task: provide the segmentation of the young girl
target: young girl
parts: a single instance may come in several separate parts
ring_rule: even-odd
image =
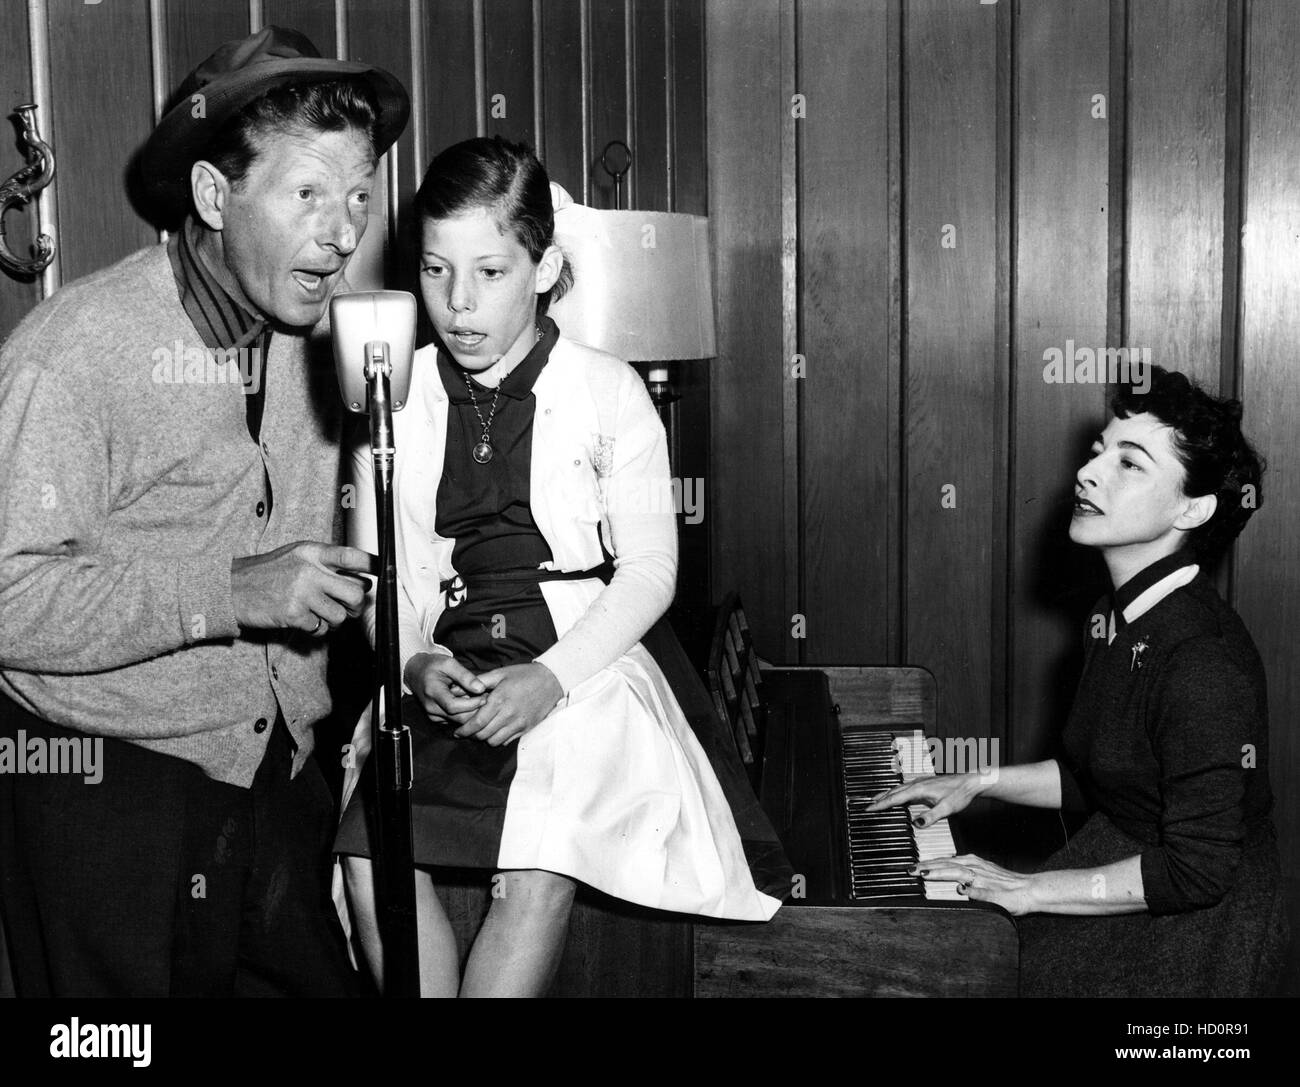
[[[545,311],[571,280],[565,258],[555,243],[551,188],[543,167],[526,147],[477,138],[451,147],[434,158],[416,198],[421,222],[421,293],[440,344],[417,352],[407,407],[394,417],[397,449],[395,493],[404,720],[413,731],[415,770],[412,800],[416,865],[485,868],[498,873],[492,903],[460,979],[455,941],[427,870],[417,869],[421,986],[425,995],[542,995],[548,988],[564,944],[576,880],[639,905],[717,917],[766,920],[780,903],[755,887],[728,803],[661,670],[639,642],[672,601],[676,572],[676,532],[663,427],[635,370],[615,358],[565,339]],[[377,977],[381,960],[364,812],[359,790],[345,811],[337,843],[364,952]],[[358,501],[348,532],[352,544],[375,551],[370,456],[363,448],[354,457]]]
[[[1024,918],[1020,923],[1022,996],[1224,996],[1269,994],[1278,982],[1286,936],[1267,761],[1268,727],[1263,667],[1253,641],[1235,612],[1219,597],[1205,569],[1239,533],[1258,504],[1262,464],[1241,433],[1239,403],[1214,399],[1179,374],[1152,367],[1150,388],[1121,386],[1112,399],[1113,415],[1077,476],[1070,539],[1101,551],[1115,591],[1093,610],[1082,678],[1062,738],[1062,758],[1004,768],[996,775],[950,775],[899,786],[876,799],[875,807],[928,802],[933,820],[960,811],[978,794],[1031,806],[1082,810],[1090,816],[1066,846],[1034,874],[1013,873],[974,855],[930,862],[921,874],[936,880],[957,880],[972,899],[993,902]]]

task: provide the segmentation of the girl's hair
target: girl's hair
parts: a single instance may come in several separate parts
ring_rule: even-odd
[[[458,143],[443,150],[432,160],[416,196],[416,207],[421,220],[446,218],[481,208],[490,210],[502,231],[510,230],[535,264],[554,241],[554,217],[549,176],[529,146],[500,139],[479,137]],[[538,296],[537,315],[544,315],[550,303],[562,297],[573,282],[572,269],[566,257],[559,277],[549,292]]]
[[[1147,413],[1174,429],[1173,446],[1185,474],[1182,490],[1187,497],[1217,495],[1216,510],[1209,520],[1189,533],[1188,545],[1201,559],[1215,560],[1239,534],[1262,500],[1261,479],[1266,465],[1241,431],[1242,404],[1237,400],[1214,398],[1180,373],[1168,371],[1149,365],[1150,385],[1121,384],[1111,395],[1110,408],[1118,418]]]

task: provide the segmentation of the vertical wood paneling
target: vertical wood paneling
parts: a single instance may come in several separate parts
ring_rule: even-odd
[[[707,162],[706,147],[705,106],[707,99],[705,83],[706,62],[704,28],[700,0],[667,0],[666,14],[672,25],[667,45],[672,57],[672,95],[669,203],[670,210],[703,215],[708,213],[708,196],[707,171],[693,164]]]
[[[582,123],[581,47],[580,8],[577,0],[566,0],[561,3],[543,3],[542,11],[543,146],[540,151],[551,178],[562,186],[577,200],[582,200],[583,166],[586,154]]]
[[[431,158],[426,138],[429,59],[426,55],[426,28],[427,18],[421,0],[408,0],[406,31],[409,44],[408,67],[410,78],[408,85],[411,107],[411,115],[408,127],[411,137],[412,157],[410,178],[412,187],[418,187],[423,178],[426,161]],[[394,160],[390,160],[390,203],[394,205],[402,185],[400,178],[392,176],[396,168]]]
[[[1152,347],[1153,362],[1193,376],[1213,390],[1218,388],[1222,312],[1227,0],[1144,0],[1129,5],[1128,163],[1128,344]]]
[[[605,146],[613,139],[628,142],[628,132],[625,36],[625,8],[623,0],[590,0],[591,22],[591,123],[590,142],[587,151],[591,182],[590,206],[602,208],[613,208],[615,204],[615,185],[598,160]],[[622,206],[629,207],[625,181]]]
[[[305,35],[316,47],[322,57],[333,58],[336,54],[336,34],[334,4],[332,0],[263,0],[263,25],[272,25],[295,29]],[[390,11],[395,11],[399,4],[390,4]]]
[[[993,488],[990,510],[991,524],[990,587],[992,607],[989,618],[990,680],[988,707],[990,736],[1004,740],[1009,690],[1006,676],[1009,611],[1008,607],[1010,550],[1007,534],[1010,467],[1012,460],[1009,425],[1014,403],[1011,385],[1010,313],[1012,304],[1011,246],[1015,230],[1011,219],[1014,163],[1012,106],[1013,14],[1011,5],[998,5],[995,21],[994,97],[997,120],[994,131],[995,281],[994,347],[998,364],[993,367],[993,396],[1002,409],[993,421],[999,438],[992,447],[994,475],[1002,484]]]
[[[484,0],[486,134],[533,144],[534,134],[532,0]]]
[[[889,187],[887,5],[841,0],[801,6],[799,34],[799,92],[806,96],[807,117],[800,121],[800,353],[806,357],[807,376],[802,380],[804,603],[808,620],[807,659],[830,663],[886,659],[890,648],[884,603],[889,596],[887,552],[890,540],[889,371],[896,363],[889,350]]]
[[[57,195],[64,283],[111,263],[156,240],[156,235],[132,210],[123,195],[129,154],[143,144],[153,126],[148,0],[130,0],[88,6],[78,0],[51,0],[49,5],[52,93],[56,102],[56,126],[50,141],[58,156]],[[105,109],[111,111],[112,124],[104,124]]]
[[[715,248],[719,355],[713,367],[713,434],[709,493],[713,496],[713,562],[716,596],[734,586],[741,590],[757,644],[768,659],[785,660],[792,656],[789,616],[783,613],[785,596],[781,434],[783,385],[781,306],[781,132],[795,88],[782,86],[774,59],[780,55],[780,0],[710,0],[705,9],[707,41],[727,44],[707,53],[709,177],[709,204]]]
[[[389,0],[346,0],[348,59],[377,65],[389,71],[409,89],[411,81],[411,52],[410,31],[406,5]],[[398,143],[404,150],[402,162],[410,162],[410,150],[413,133],[409,124]],[[435,67],[431,61],[428,68]]]
[[[637,0],[636,60],[637,116],[636,162],[638,207],[706,214],[704,63],[701,6],[699,0],[657,2]],[[710,422],[712,415],[713,359],[676,365],[670,374],[681,397],[679,408],[680,475],[687,480],[697,480],[698,515],[680,522],[677,600],[694,607],[712,601],[711,538],[715,482],[710,463]],[[678,203],[677,178],[686,179],[685,206]],[[690,66],[689,82],[683,82],[680,63]]]
[[[888,138],[891,152],[888,158],[888,174],[890,231],[887,257],[889,269],[888,352],[893,363],[888,369],[886,392],[889,409],[887,440],[890,453],[889,473],[892,485],[885,513],[891,524],[890,543],[886,558],[886,568],[890,589],[881,609],[890,637],[882,663],[904,663],[905,613],[902,588],[905,563],[904,479],[902,399],[904,349],[906,322],[903,222],[905,215],[904,172],[904,129],[903,68],[904,0],[889,0],[887,26],[889,75],[887,92]]]
[[[1127,342],[1127,300],[1125,248],[1127,237],[1127,160],[1128,26],[1126,3],[1111,0],[1109,26],[1110,91],[1107,106],[1109,116],[1115,120],[1109,125],[1108,174],[1110,196],[1108,217],[1107,344],[1117,346]]]
[[[375,64],[389,71],[411,92],[411,38],[409,14],[404,4],[394,4],[393,0],[348,0],[346,15],[347,59]],[[414,277],[412,254],[415,248],[400,228],[404,219],[408,219],[418,181],[426,164],[415,160],[415,140],[416,118],[414,101],[412,118],[389,156],[396,156],[394,171],[385,171],[385,207],[372,205],[370,231],[378,227],[373,220],[398,208],[397,222],[390,227],[389,234],[397,243],[388,247],[385,254],[386,282],[388,286],[415,291],[417,287]],[[395,181],[397,192],[390,194],[386,191],[390,180]]]
[[[791,617],[791,635],[795,639],[793,660],[802,664],[806,655],[806,619],[803,600],[802,501],[800,411],[803,381],[794,377],[793,365],[799,346],[798,305],[798,243],[799,221],[798,194],[798,99],[791,93],[790,106],[782,120],[780,150],[781,204],[781,258],[782,462],[783,467],[781,516],[785,598],[783,614]],[[781,85],[794,91],[798,85],[796,0],[781,0],[779,71]]]
[[[633,64],[636,111],[632,142],[633,159],[630,179],[633,183],[632,208],[668,211],[668,148],[665,7],[663,0],[634,0]]]
[[[948,735],[989,736],[991,639],[1002,633],[991,630],[994,490],[1003,434],[999,384],[1006,367],[996,341],[997,192],[996,167],[996,9],[949,0],[917,0],[906,5],[905,67],[907,327],[904,400],[907,542],[905,578],[906,660],[931,669],[942,692],[940,731]],[[955,228],[955,249],[941,246],[948,226]]]
[[[425,3],[425,120],[424,147],[430,160],[446,146],[477,135],[475,92],[475,60],[477,45],[474,35],[473,0],[440,0],[435,4]]]
[[[247,0],[166,0],[166,65],[165,82],[169,100],[187,74],[225,42],[244,37],[249,33]]]
[[[1094,558],[1070,544],[1066,535],[1074,478],[1104,412],[1104,391],[1096,385],[1046,383],[1043,354],[1053,348],[1065,352],[1068,342],[1095,349],[1106,344],[1108,217],[1107,154],[1109,125],[1123,123],[1122,116],[1094,117],[1094,95],[1108,96],[1108,3],[1104,0],[1021,0],[1016,40],[1015,143],[1016,244],[1013,307],[1013,457],[1009,529],[1011,552],[1009,754],[1018,762],[1044,757],[1060,731],[1078,675],[1081,609],[1092,603],[1078,581],[1098,569]]]
[[[168,47],[167,15],[165,6],[161,0],[149,0],[152,97],[152,116],[156,119],[163,115],[171,90],[170,84],[171,80]]]
[[[0,5],[0,99],[0,115],[4,116],[0,149],[0,180],[7,178],[23,166],[24,161],[15,145],[13,122],[9,115],[14,106],[33,101],[29,54],[26,4]],[[18,279],[0,272],[0,344],[4,341],[26,313],[39,299],[39,281],[33,277]],[[5,225],[9,249],[20,258],[30,258],[30,246],[35,234],[34,204],[5,216]],[[49,119],[38,109],[37,122],[44,137],[49,140]]]
[[[1226,72],[1224,202],[1223,220],[1224,234],[1223,302],[1221,314],[1220,355],[1220,387],[1225,395],[1235,395],[1240,387],[1240,268],[1242,252],[1241,239],[1244,219],[1243,202],[1245,158],[1245,56],[1246,0],[1229,0],[1227,25],[1225,31]],[[1229,566],[1230,601],[1235,601],[1235,594],[1231,589],[1231,566]]]
[[[1300,61],[1293,44],[1300,39],[1300,5],[1257,2],[1251,6],[1248,46],[1248,153],[1245,200],[1246,226],[1242,267],[1242,394],[1245,428],[1269,461],[1260,512],[1250,520],[1237,544],[1237,607],[1262,655],[1269,683],[1271,781],[1278,801],[1274,816],[1288,889],[1293,937],[1291,992],[1300,992],[1300,886],[1300,738],[1294,725],[1300,710],[1300,677],[1296,648],[1300,643],[1300,541],[1295,530],[1300,501],[1300,385],[1295,358],[1300,329],[1296,292],[1300,277],[1300,192],[1294,176],[1300,150],[1296,119],[1300,114]]]

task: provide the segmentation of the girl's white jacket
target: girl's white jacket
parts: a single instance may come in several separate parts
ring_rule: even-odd
[[[579,571],[602,565],[601,539],[615,558],[615,575],[608,586],[595,579],[540,583],[559,641],[537,659],[556,675],[565,694],[551,714],[518,741],[517,770],[510,788],[498,864],[502,868],[540,868],[572,876],[618,898],[657,908],[721,917],[767,919],[780,903],[754,888],[729,805],[663,674],[638,640],[671,603],[676,575],[675,510],[663,427],[638,374],[622,360],[560,337],[536,382],[530,488],[531,509],[558,571]],[[397,559],[402,670],[416,652],[449,652],[432,640],[445,601],[438,584],[455,576],[451,558],[455,541],[436,533],[436,494],[442,471],[449,402],[437,369],[433,346],[416,353],[407,405],[394,415]],[[377,551],[369,442],[354,450],[349,544]],[[369,713],[359,723],[352,750],[363,754],[369,747]],[[359,758],[345,780],[345,805],[358,773]],[[373,601],[367,601],[366,624],[373,642]]]

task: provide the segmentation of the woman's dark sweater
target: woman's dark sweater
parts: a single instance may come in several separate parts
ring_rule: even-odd
[[[1114,594],[1118,630],[1107,644],[1109,599],[1095,608],[1082,676],[1062,741],[1062,806],[1092,813],[1082,830],[1044,866],[1050,869],[1098,867],[1139,854],[1147,913],[1098,917],[1034,915],[1023,920],[1022,990],[1032,993],[1183,995],[1250,994],[1274,984],[1285,940],[1268,776],[1266,689],[1262,664],[1249,632],[1202,572],[1125,625],[1122,612],[1138,595],[1191,560],[1181,553],[1151,565]]]

